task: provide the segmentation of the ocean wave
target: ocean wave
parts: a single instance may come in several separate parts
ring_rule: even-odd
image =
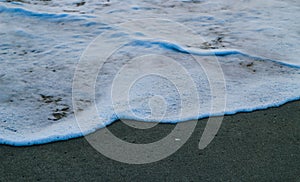
[[[272,3],[247,1],[241,9],[229,1],[224,4],[221,0],[216,2],[204,1],[186,3],[178,1],[167,1],[161,6],[149,1],[135,1],[129,0],[100,5],[93,1],[77,8],[76,4],[56,1],[49,11],[47,5],[15,4],[0,5],[1,22],[0,45],[0,144],[26,146],[64,140],[87,135],[120,119],[132,119],[146,122],[153,121],[167,123],[176,123],[189,120],[240,112],[247,112],[279,106],[287,102],[300,99],[300,81],[299,47],[297,43],[299,36],[296,26],[297,7],[278,1]],[[89,47],[95,49],[86,60],[80,56],[90,41],[100,35],[104,37],[104,42],[93,41]],[[81,10],[87,12],[94,16],[76,13],[64,13],[62,6],[67,4],[72,9]],[[224,86],[223,90],[212,95],[212,81]],[[82,81],[74,92],[74,70]],[[212,111],[212,99],[220,95],[222,104],[214,103],[217,109]],[[100,69],[98,56],[106,55],[105,61]],[[181,27],[180,23],[191,26],[196,33]],[[117,47],[110,47],[111,43],[124,43]],[[128,94],[124,94],[125,86],[131,86]],[[94,95],[87,91],[91,88],[96,90]],[[124,22],[129,22],[126,27],[120,28]],[[169,18],[173,21],[166,21],[160,17]],[[208,40],[199,40],[200,35]],[[151,113],[156,113],[158,117],[152,117]],[[287,7],[286,12],[279,7]],[[144,18],[144,22],[134,20]],[[112,90],[117,94],[111,97]],[[129,97],[130,105],[124,96]],[[91,82],[96,75],[96,82]],[[80,114],[75,118],[74,112]],[[158,35],[164,34],[166,39]],[[161,20],[152,22],[155,18]]]
[[[80,21],[85,20],[88,18],[96,18],[93,16],[87,15],[83,15],[81,16],[64,13],[58,14],[54,13],[38,12],[31,11],[24,8],[16,7],[12,7],[0,6],[0,13],[6,13],[11,14],[16,16],[29,17],[45,20],[52,21]]]

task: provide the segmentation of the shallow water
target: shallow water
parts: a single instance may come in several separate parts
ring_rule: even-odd
[[[102,1],[89,1],[85,3],[78,1],[28,1],[0,1],[0,143],[14,145],[28,145],[44,143],[81,136],[92,132],[120,118],[173,123],[216,115],[229,114],[244,111],[251,111],[279,105],[300,98],[300,73],[299,46],[300,28],[298,23],[300,6],[299,2],[290,0],[282,2],[278,0],[260,2],[255,0],[239,1],[168,1],[113,1],[109,3]],[[90,107],[95,103],[97,107],[97,114],[100,118],[91,119]],[[75,111],[83,121],[76,122],[74,115]],[[103,60],[105,54],[107,59]]]

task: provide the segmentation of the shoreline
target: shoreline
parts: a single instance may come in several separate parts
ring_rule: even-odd
[[[295,181],[300,180],[300,118],[300,101],[293,101],[281,106],[247,113],[239,113],[232,115],[225,115],[223,122],[214,140],[203,150],[198,150],[198,144],[208,118],[199,120],[195,129],[188,141],[177,151],[169,157],[153,163],[137,165],[121,163],[110,159],[98,152],[88,143],[84,137],[33,146],[17,147],[5,145],[0,145],[1,163],[1,174],[0,181],[17,180],[39,180],[44,181],[51,180],[68,181],[99,180],[116,181],[147,180],[156,181],[160,180],[199,181],[241,180],[250,181],[277,181],[281,180],[288,181]],[[159,124],[148,130],[139,130],[128,127],[123,122],[117,121],[107,127],[110,131],[123,140],[133,143],[149,143],[168,135],[176,124]]]

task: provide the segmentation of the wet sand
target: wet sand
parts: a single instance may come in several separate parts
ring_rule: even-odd
[[[142,180],[153,181],[248,181],[300,181],[300,100],[286,104],[281,107],[247,113],[241,113],[225,117],[221,127],[217,135],[205,150],[198,150],[199,140],[203,132],[207,119],[199,120],[195,130],[185,145],[172,155],[162,160],[153,163],[137,165],[121,163],[110,159],[95,150],[84,138],[80,138],[31,147],[22,147],[0,146],[1,175],[0,181],[48,181],[52,180],[59,181],[138,181]],[[133,143],[145,143],[162,138],[172,131],[175,125],[169,124],[160,124],[151,129],[143,130],[132,129],[121,122],[116,122],[107,128],[118,137]]]

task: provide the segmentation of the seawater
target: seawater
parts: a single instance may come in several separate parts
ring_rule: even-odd
[[[30,0],[13,2],[0,1],[0,143],[19,146],[47,143],[82,136],[95,131],[119,119],[135,119],[141,121],[152,121],[174,123],[218,115],[252,111],[281,105],[289,101],[298,100],[300,96],[299,26],[300,10],[299,2],[291,0],[285,1],[274,0],[260,1],[255,0],[217,1],[204,0],[198,1],[133,1],[113,1],[109,2],[92,0],[83,4],[78,1],[37,1]],[[98,76],[94,85],[95,94],[91,95],[81,87],[74,92],[74,76],[78,67],[82,62],[84,52],[89,45],[99,46],[99,55],[104,51],[112,52],[98,72],[92,72],[94,63],[86,59],[86,69],[79,70],[81,75]],[[106,41],[116,42],[127,39],[127,43],[115,50],[109,50],[103,45],[92,44],[99,35]],[[78,112],[81,118],[90,118],[89,108],[95,103],[99,117],[93,122],[77,123],[73,112]],[[211,83],[222,79],[218,85],[222,91],[212,93]],[[212,97],[221,97],[220,103],[214,103],[217,107],[212,110]],[[147,26],[131,23],[144,21]],[[128,25],[132,32],[124,28],[123,24]],[[130,85],[128,93],[121,93]]]

